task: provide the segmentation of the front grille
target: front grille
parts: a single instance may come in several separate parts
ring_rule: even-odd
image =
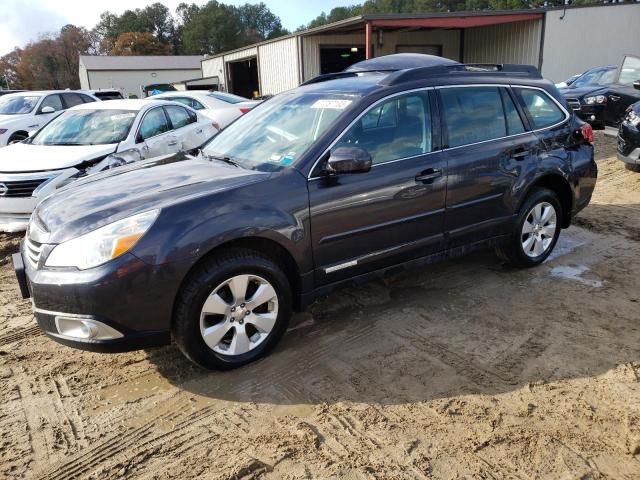
[[[35,189],[49,179],[45,178],[43,179],[16,180],[6,181],[0,179],[0,185],[5,185],[6,190],[3,197],[31,197]]]
[[[580,111],[581,109],[581,104],[579,100],[574,98],[568,98],[567,101],[568,104],[571,109],[575,111]]]
[[[24,243],[25,249],[25,253],[29,262],[31,263],[33,267],[37,267],[39,262],[43,247],[43,244],[34,241],[27,237]]]

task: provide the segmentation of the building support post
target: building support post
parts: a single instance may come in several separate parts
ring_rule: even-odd
[[[365,22],[365,57],[368,61],[372,56],[372,26],[370,21]]]

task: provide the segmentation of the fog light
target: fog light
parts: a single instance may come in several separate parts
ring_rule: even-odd
[[[79,340],[109,340],[123,337],[123,334],[111,327],[103,323],[96,320],[86,318],[76,317],[56,316],[55,321],[58,333],[63,336]]]
[[[596,116],[595,115],[591,115],[590,118],[591,121],[595,121],[596,120]]]

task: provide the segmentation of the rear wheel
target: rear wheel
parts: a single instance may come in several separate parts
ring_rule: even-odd
[[[640,173],[640,164],[633,164],[625,163],[625,165],[626,169],[633,172]]]
[[[250,250],[234,249],[225,252],[209,260],[192,275],[183,289],[178,300],[172,334],[179,348],[193,362],[206,368],[217,369],[229,369],[247,364],[266,354],[277,342],[286,330],[291,313],[291,294],[288,279],[277,265],[268,258]]]
[[[524,203],[518,215],[513,233],[505,243],[497,249],[498,255],[508,263],[514,266],[524,268],[539,265],[550,255],[558,240],[561,228],[562,209],[555,193],[547,189],[540,188],[533,191]]]

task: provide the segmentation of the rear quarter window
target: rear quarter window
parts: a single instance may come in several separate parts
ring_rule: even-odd
[[[547,94],[542,91],[525,88],[516,88],[515,90],[523,107],[527,112],[534,128],[539,129],[549,127],[563,121],[566,115],[562,109]]]

